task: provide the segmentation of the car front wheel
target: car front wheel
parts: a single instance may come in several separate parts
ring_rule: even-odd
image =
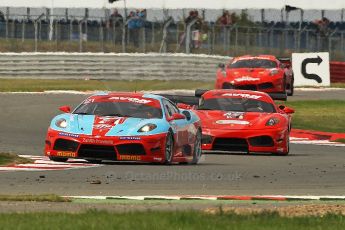
[[[69,159],[67,158],[53,157],[49,157],[50,160],[57,162],[65,162]]]
[[[195,143],[194,145],[193,158],[191,162],[192,164],[196,164],[198,163],[200,159],[202,154],[201,145],[201,136],[202,136],[200,131],[198,131],[196,137]]]
[[[174,155],[173,150],[174,145],[173,134],[170,132],[169,131],[166,138],[165,151],[165,161],[164,163],[168,165],[172,163],[173,157],[173,153]]]

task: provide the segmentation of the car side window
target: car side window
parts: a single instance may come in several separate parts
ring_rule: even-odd
[[[176,113],[179,113],[179,111],[177,107],[169,101],[167,100],[163,100],[163,103],[166,116],[171,116]]]

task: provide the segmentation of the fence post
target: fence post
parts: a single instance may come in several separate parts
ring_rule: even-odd
[[[26,41],[25,40],[25,26],[26,24],[24,18],[22,21],[22,42]]]
[[[186,49],[186,53],[189,54],[190,52],[191,36],[191,28],[197,21],[197,19],[192,20],[187,26],[186,31],[186,37],[185,41]]]
[[[164,24],[163,29],[163,35],[162,40],[159,51],[161,53],[166,53],[167,49],[167,29],[173,21],[173,18],[171,17],[167,19]]]
[[[71,18],[69,28],[69,40],[72,41],[73,35],[73,22],[74,18],[73,21]]]
[[[104,32],[103,23],[101,20],[100,29],[100,36],[101,48],[101,52],[104,52]]]
[[[151,38],[151,46],[154,47],[155,39],[155,23],[152,22],[151,25],[151,35],[152,33]]]
[[[126,29],[128,22],[126,19],[127,18],[123,18],[122,34],[122,52],[125,53],[126,51]]]
[[[215,24],[213,24],[212,27],[212,45],[210,46],[212,46],[211,50],[211,54],[214,54],[215,46],[215,37],[216,39],[215,35],[216,37],[215,32]]]
[[[341,52],[343,55],[343,59],[345,59],[344,44],[344,32],[341,32]]]
[[[35,35],[35,52],[37,52],[38,47],[38,43],[37,45],[38,41],[37,36],[38,38],[37,32],[37,28],[38,24],[37,26],[37,20],[35,20],[34,23],[34,27],[35,33],[34,31]]]
[[[78,24],[79,36],[79,52],[83,52],[82,36],[82,22],[81,20]]]
[[[142,31],[142,35],[143,39],[141,40],[143,40],[142,45],[143,43],[143,53],[147,52],[146,51],[146,29],[144,25],[141,29]]]
[[[238,46],[238,28],[235,24],[235,53],[237,56]]]
[[[8,24],[9,20],[10,8],[8,7],[6,7],[6,40],[8,40],[9,34],[9,22]]]

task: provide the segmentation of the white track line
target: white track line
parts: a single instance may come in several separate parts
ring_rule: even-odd
[[[109,199],[132,200],[189,200],[220,200],[225,198],[223,197],[229,197],[235,200],[248,200],[249,197],[251,200],[259,199],[272,201],[279,200],[287,199],[285,200],[322,200],[345,200],[345,196],[318,196],[306,195],[302,196],[284,195],[256,195],[252,196],[230,195],[190,195],[174,196],[151,195],[147,196],[63,196],[67,198],[84,199],[89,199],[104,200]]]

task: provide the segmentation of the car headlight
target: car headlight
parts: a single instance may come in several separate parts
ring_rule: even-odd
[[[154,124],[147,124],[143,126],[137,131],[140,132],[148,132],[153,130],[158,126]]]
[[[271,118],[266,122],[266,126],[273,126],[279,123],[279,119],[277,118]]]
[[[66,128],[67,126],[67,121],[63,118],[60,119],[55,122],[56,126],[62,128]]]
[[[276,69],[274,69],[270,71],[270,75],[273,76],[279,73],[280,72]]]

